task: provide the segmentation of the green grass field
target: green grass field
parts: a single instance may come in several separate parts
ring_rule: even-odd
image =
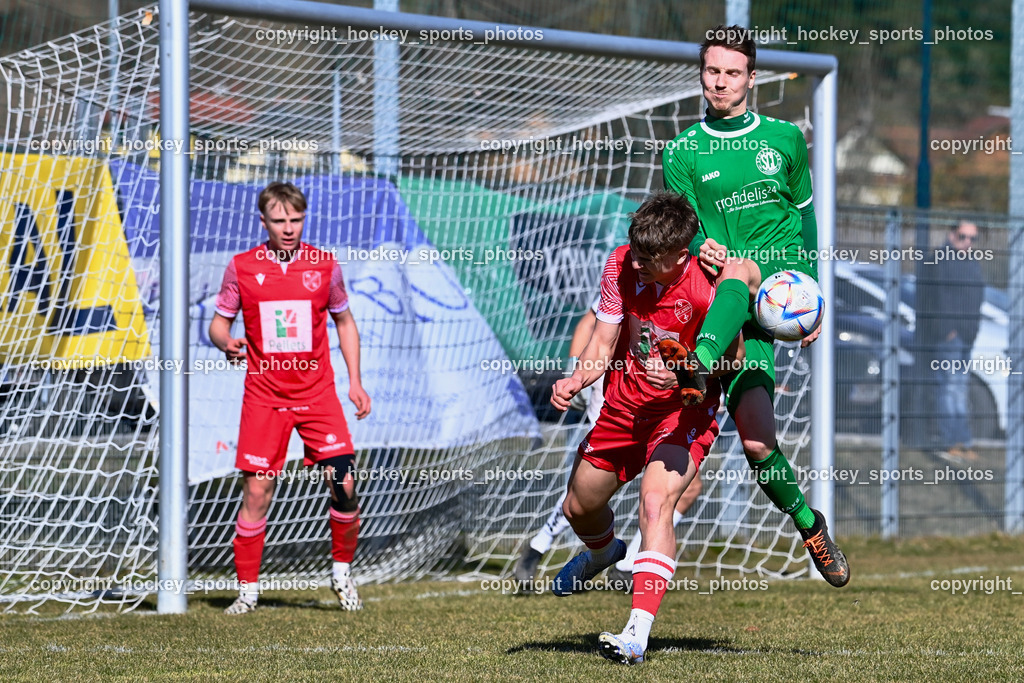
[[[512,596],[481,589],[480,582],[425,582],[361,587],[366,609],[358,613],[341,613],[326,587],[314,593],[267,593],[258,612],[233,618],[220,613],[232,598],[227,594],[192,595],[189,613],[181,616],[156,616],[151,603],[128,615],[0,615],[0,681],[127,680],[419,680],[652,680],[1021,680],[1024,630],[1020,628],[1024,586],[1024,538],[988,536],[963,539],[921,539],[896,543],[846,539],[854,579],[845,589],[834,589],[817,580],[770,581],[765,589],[707,593],[711,576],[694,577],[700,590],[678,590],[667,595],[655,625],[646,664],[630,668],[609,664],[594,648],[599,631],[620,629],[629,612],[629,596],[606,591],[560,599],[550,595]],[[932,589],[932,582],[998,578],[1002,585],[978,583],[965,594]]]

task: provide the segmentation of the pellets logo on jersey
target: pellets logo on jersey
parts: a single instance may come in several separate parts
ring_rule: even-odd
[[[276,310],[275,315],[276,336],[278,339],[285,338],[295,338],[298,336],[297,313],[293,310]]]
[[[312,351],[312,316],[311,303],[307,300],[289,300],[285,301],[265,301],[259,303],[263,346],[266,353],[303,353]]]
[[[681,322],[685,324],[691,319],[693,311],[692,305],[687,300],[677,300],[674,305],[674,312],[677,319]]]
[[[648,359],[660,340],[667,338],[678,339],[678,334],[660,328],[649,321],[642,321],[632,313],[628,313],[627,318],[629,322],[629,351],[638,362],[643,363]]]
[[[304,287],[311,292],[316,292],[320,287],[322,283],[321,274],[319,271],[305,271],[302,278]]]
[[[782,169],[783,161],[779,152],[769,147],[765,147],[755,156],[755,164],[758,170],[766,175],[773,175],[777,173]]]

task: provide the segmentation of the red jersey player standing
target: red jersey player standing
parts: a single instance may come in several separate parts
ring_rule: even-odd
[[[243,495],[233,545],[240,595],[225,611],[231,615],[254,611],[258,596],[258,577],[265,540],[266,518],[273,494],[275,477],[282,470],[292,429],[297,429],[305,445],[304,464],[321,466],[330,495],[330,524],[334,562],[332,586],[344,610],[357,610],[363,607],[349,570],[358,538],[359,510],[354,481],[354,448],[334,385],[326,320],[328,313],[334,320],[350,380],[349,396],[360,420],[369,414],[371,400],[361,385],[358,329],[349,308],[341,271],[333,255],[301,242],[307,201],[302,192],[291,183],[274,182],[260,193],[258,203],[262,224],[268,233],[268,242],[234,257],[226,270],[209,333],[211,341],[231,359],[248,361],[235,465],[243,472]],[[241,309],[246,338],[231,338],[231,325]]]
[[[696,399],[693,390],[680,390],[676,372],[693,372],[684,366],[670,371],[663,360],[685,358],[685,347],[692,348],[715,292],[713,279],[687,251],[700,223],[686,198],[672,193],[657,193],[643,203],[633,215],[629,231],[630,245],[617,248],[606,263],[601,281],[601,298],[594,332],[572,375],[554,384],[551,403],[564,411],[572,397],[605,373],[605,402],[593,429],[580,445],[563,508],[570,525],[589,549],[573,558],[554,579],[553,593],[563,596],[588,589],[587,583],[607,567],[623,558],[627,545],[614,537],[613,513],[607,502],[616,491],[646,468],[641,484],[639,515],[642,543],[633,565],[633,609],[622,634],[601,633],[601,654],[610,659],[633,664],[643,661],[651,625],[676,566],[676,541],[672,523],[673,511],[719,432],[716,417],[719,392],[715,389]],[[735,355],[738,345],[735,341],[728,352]]]

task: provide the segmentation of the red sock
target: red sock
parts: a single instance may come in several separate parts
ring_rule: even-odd
[[[247,584],[253,587],[257,584],[260,566],[265,542],[266,517],[256,522],[245,522],[239,514],[236,524],[236,534],[233,543],[235,567],[239,584]]]
[[[343,513],[331,508],[330,513],[330,523],[332,542],[332,555],[334,561],[349,563],[352,562],[357,544],[358,534],[360,525],[358,509],[351,513]]]
[[[676,571],[676,563],[674,559],[654,551],[639,552],[635,559],[633,568],[634,588],[632,603],[632,608],[642,610],[652,615],[656,615],[663,597],[667,589],[667,585]]]

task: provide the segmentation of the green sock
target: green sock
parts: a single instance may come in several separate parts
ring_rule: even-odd
[[[796,482],[795,475],[790,464],[777,445],[768,457],[760,461],[748,460],[755,473],[758,484],[767,497],[783,512],[790,515],[799,529],[806,529],[812,527],[815,521],[813,511],[806,503],[805,499]]]
[[[727,279],[719,283],[715,297],[709,309],[697,339],[697,346],[694,351],[699,360],[709,369],[720,359],[748,319],[750,300],[749,289],[743,281],[738,279]]]

